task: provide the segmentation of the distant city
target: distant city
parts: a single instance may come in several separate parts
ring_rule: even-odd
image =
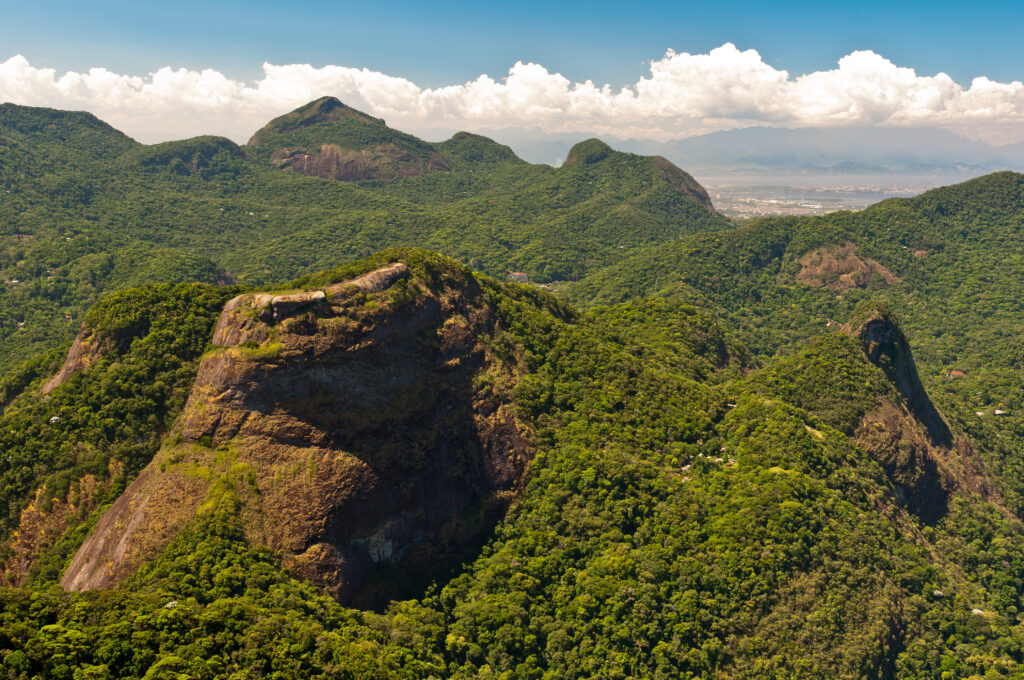
[[[1000,170],[1024,171],[1024,143],[996,146],[929,127],[884,128],[875,126],[804,129],[750,127],[667,141],[608,138],[612,148],[639,154],[664,156],[698,180],[709,192],[718,212],[738,219],[772,215],[817,215],[839,210],[860,210],[887,198],[913,196],[936,187],[954,184]],[[534,130],[493,130],[484,132],[511,146],[524,160],[559,165],[572,146],[588,135],[547,135]],[[446,137],[438,132],[438,142]]]
[[[698,177],[709,193],[717,210],[728,217],[740,219],[777,215],[820,215],[841,210],[857,211],[889,198],[915,196],[931,189],[951,183],[949,177],[905,178],[879,177],[848,177],[829,175],[800,177],[739,177],[735,176],[717,177]],[[964,177],[958,177],[952,181],[963,181]]]
[[[706,187],[717,210],[728,217],[739,218],[749,218],[774,215],[820,215],[840,210],[860,210],[887,198],[915,196],[933,187],[918,185],[877,186],[843,185],[816,187],[754,186],[720,185]]]

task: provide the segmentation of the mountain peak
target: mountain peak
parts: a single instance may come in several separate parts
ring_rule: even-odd
[[[240,489],[239,503],[252,510],[249,540],[281,552],[288,567],[343,600],[374,604],[383,586],[370,578],[376,573],[401,569],[411,575],[442,574],[485,535],[521,487],[532,446],[527,427],[512,415],[510,391],[480,391],[478,377],[499,369],[489,343],[498,325],[496,312],[475,278],[455,262],[427,253],[409,250],[374,257],[351,278],[297,291],[240,294],[224,305],[212,337],[213,348],[200,363],[173,442],[164,448],[101,519],[68,568],[61,583],[70,590],[105,588],[122,581],[209,507],[224,487]],[[196,480],[185,460],[218,472]],[[240,484],[234,478],[242,469],[251,481]],[[465,520],[471,508],[480,518]],[[275,517],[271,527],[262,516]]]
[[[275,134],[285,134],[306,127],[320,123],[351,120],[374,125],[385,126],[385,120],[373,117],[345,104],[333,96],[325,96],[310,102],[290,112],[272,120],[252,137],[246,145],[251,146],[257,146],[271,136]]]
[[[83,111],[66,111],[43,107],[33,107],[0,102],[0,134],[14,141],[21,140],[36,153],[44,154],[52,159],[60,158],[66,160],[73,156],[89,159],[100,157],[112,157],[138,146],[137,142],[90,113]],[[47,145],[58,145],[52,154],[47,152]]]
[[[700,205],[709,212],[717,214],[706,190],[690,175],[661,156],[640,156],[630,153],[617,151],[598,138],[591,138],[578,143],[571,148],[562,167],[591,166],[610,158],[629,159],[639,159],[653,168],[659,178],[675,189]]]
[[[604,159],[615,151],[610,146],[601,140],[596,138],[591,138],[578,143],[571,148],[564,162],[564,166],[581,165],[590,165],[598,162]]]
[[[506,162],[523,163],[511,148],[483,135],[462,131],[456,133],[448,140],[435,145],[447,160],[477,165],[481,163],[502,163]]]
[[[373,117],[347,105],[335,97],[331,96],[325,96],[311,102],[295,110],[291,114],[297,114],[303,117],[303,121],[318,122],[329,120],[354,119],[383,124],[385,120]]]
[[[343,181],[357,181],[371,179],[390,180],[402,177],[418,176],[430,171],[450,172],[451,168],[431,145],[411,135],[389,128],[384,121],[350,107],[333,97],[322,97],[271,121],[254,135],[247,145],[259,157],[263,157],[279,168],[304,174]]]
[[[6,102],[0,104],[0,125],[24,133],[52,132],[57,131],[66,135],[70,131],[85,129],[98,131],[118,137],[129,139],[125,135],[91,113],[84,111],[68,111],[42,107],[25,106]]]

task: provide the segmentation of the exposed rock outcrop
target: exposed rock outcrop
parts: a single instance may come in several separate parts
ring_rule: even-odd
[[[93,336],[92,331],[83,324],[75,338],[64,363],[58,372],[45,383],[39,392],[44,395],[50,393],[77,372],[86,369],[100,354],[100,344]]]
[[[800,269],[796,275],[797,282],[809,286],[824,287],[837,292],[853,288],[881,287],[895,283],[899,280],[892,272],[873,259],[857,256],[855,244],[849,242],[839,246],[829,246],[816,249],[803,255],[799,261]]]
[[[9,544],[9,550],[0,564],[0,585],[11,587],[20,585],[41,553],[58,541],[69,527],[79,522],[99,505],[100,492],[108,490],[120,469],[120,465],[112,461],[106,480],[87,473],[62,497],[50,498],[46,488],[40,487],[31,503],[21,511],[17,528],[14,532]]]
[[[405,263],[393,263],[386,266],[359,276],[348,281],[327,286],[325,290],[333,296],[355,289],[368,294],[380,292],[390,287],[398,280],[407,278],[412,275],[410,269]]]
[[[870,362],[883,370],[901,398],[896,402],[883,398],[875,408],[865,413],[855,435],[856,442],[881,463],[894,486],[898,500],[927,523],[934,523],[946,513],[950,493],[956,490],[980,495],[988,500],[996,500],[994,489],[982,462],[965,437],[955,437],[942,414],[934,405],[921,382],[907,340],[894,316],[884,305],[876,304],[859,309],[845,330],[857,340]]]
[[[513,415],[508,392],[516,377],[492,358],[485,342],[498,324],[477,284],[469,275],[458,285],[426,283],[400,262],[318,290],[282,295],[242,295],[227,303],[215,330],[214,349],[203,360],[187,404],[170,442],[108,511],[75,556],[61,583],[75,590],[111,587],[159,552],[227,484],[238,495],[249,540],[283,553],[287,564],[345,602],[371,606],[452,564],[491,527],[522,483],[530,450],[530,432]],[[366,587],[367,579],[383,564],[397,577]]]
[[[334,144],[323,144],[317,154],[304,149],[279,149],[271,156],[271,162],[278,167],[308,175],[349,182],[372,179],[390,180],[399,177],[410,177],[419,176],[429,171],[451,172],[451,168],[437,152],[429,152],[423,159],[391,143],[385,143],[362,149],[347,149]]]
[[[114,332],[92,328],[87,323],[83,323],[72,344],[65,361],[57,373],[46,382],[39,392],[45,396],[64,383],[75,374],[86,369],[114,349],[124,350],[130,345],[132,340],[146,332],[148,326],[144,323],[129,325]]]
[[[880,367],[903,397],[908,408],[917,421],[924,425],[930,442],[935,445],[949,447],[952,443],[952,435],[948,424],[932,402],[921,382],[906,338],[891,312],[879,305],[858,320],[857,327],[852,330],[870,362]]]
[[[344,104],[333,97],[323,97],[273,120],[256,133],[247,143],[247,147],[279,168],[313,176],[349,182],[365,180],[392,180],[397,178],[419,176],[431,171],[451,172],[451,168],[434,146],[407,134],[389,128],[383,120],[370,116]]]

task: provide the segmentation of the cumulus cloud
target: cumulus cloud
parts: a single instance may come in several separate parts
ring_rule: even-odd
[[[87,110],[142,141],[152,142],[201,134],[220,134],[242,141],[271,118],[320,96],[332,95],[399,128],[422,133],[433,130],[535,128],[554,133],[588,132],[641,138],[664,139],[744,126],[937,125],[996,142],[1024,141],[1024,83],[1000,83],[981,76],[965,88],[943,73],[926,77],[870,51],[857,51],[841,58],[834,69],[795,76],[768,65],[756,50],[741,50],[728,42],[704,55],[670,51],[650,64],[650,73],[629,86],[617,90],[591,81],[574,82],[535,63],[516,63],[500,81],[484,74],[472,81],[438,88],[422,88],[409,80],[374,71],[341,66],[281,65],[264,64],[262,78],[250,83],[233,80],[217,71],[162,68],[146,77],[118,74],[102,68],[59,74],[54,69],[35,67],[20,55],[0,63],[0,100],[22,104]]]

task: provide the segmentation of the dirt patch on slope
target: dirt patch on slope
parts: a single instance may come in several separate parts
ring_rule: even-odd
[[[873,259],[859,257],[855,252],[856,248],[853,243],[847,243],[841,246],[828,246],[808,252],[799,259],[800,270],[796,275],[797,283],[817,287],[824,287],[837,292],[853,288],[867,288],[873,284],[877,286],[890,285],[900,280],[893,273]]]
[[[74,374],[88,367],[101,353],[100,343],[92,336],[92,331],[83,324],[75,338],[64,363],[58,373],[48,380],[41,389],[41,394],[48,394],[65,382]]]

